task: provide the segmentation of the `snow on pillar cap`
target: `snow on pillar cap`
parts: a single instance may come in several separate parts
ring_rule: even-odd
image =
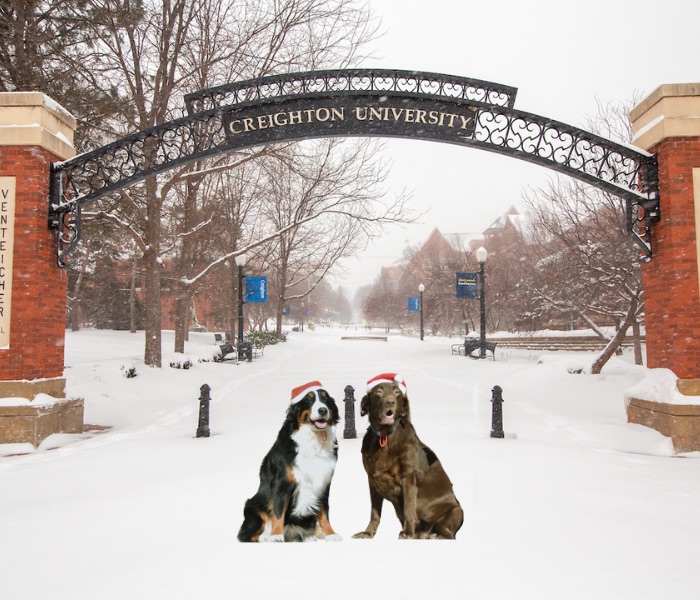
[[[293,389],[291,395],[291,399],[290,403],[293,404],[301,400],[310,392],[322,389],[324,389],[322,385],[319,381],[313,381]]]
[[[395,373],[384,373],[374,377],[367,382],[367,391],[368,393],[376,386],[382,383],[392,383],[396,384],[404,395],[406,394],[407,386],[403,377]]]

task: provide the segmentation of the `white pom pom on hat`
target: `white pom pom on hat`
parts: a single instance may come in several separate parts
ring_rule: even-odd
[[[301,386],[294,388],[291,393],[291,398],[290,403],[293,404],[301,400],[310,392],[322,389],[324,389],[322,384],[318,381],[312,381]]]
[[[384,383],[392,383],[396,384],[404,395],[406,394],[407,386],[404,378],[396,373],[382,373],[368,380],[367,385],[367,392],[369,392],[377,385]]]

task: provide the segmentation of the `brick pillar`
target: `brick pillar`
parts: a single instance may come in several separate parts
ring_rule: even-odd
[[[56,264],[56,233],[48,229],[47,221],[50,163],[74,156],[72,142],[76,121],[69,113],[41,93],[0,93],[0,398],[23,398],[32,401],[40,392],[59,399],[65,397],[64,362],[65,322],[67,275]],[[9,422],[14,413],[9,401],[0,406],[0,441],[24,441],[19,439],[3,439],[2,433],[10,429]],[[45,416],[60,409],[60,403],[43,400],[38,420],[46,421]],[[20,429],[36,431],[35,423],[28,425],[24,419]],[[25,405],[20,412],[26,417],[31,412]],[[79,423],[82,430],[82,409]]]
[[[697,240],[700,227],[700,84],[662,85],[630,113],[634,133],[634,144],[658,156],[659,166],[661,221],[653,227],[653,258],[642,270],[645,299],[647,350],[647,365],[651,368],[665,367],[672,370],[681,379],[700,380],[700,245]]]
[[[652,369],[669,369],[676,376],[676,385],[665,388],[664,399],[627,396],[628,420],[652,427],[673,438],[675,448],[679,451],[700,450],[700,239],[700,96],[700,83],[690,84],[662,85],[631,111],[630,118],[634,134],[633,143],[658,157],[661,221],[652,227],[653,245],[653,259],[642,268],[646,322],[647,366]]]

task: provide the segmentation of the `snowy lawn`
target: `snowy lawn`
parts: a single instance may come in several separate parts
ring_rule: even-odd
[[[160,371],[142,366],[143,333],[88,331],[67,334],[66,372],[68,395],[85,399],[85,422],[112,428],[79,436],[54,435],[35,451],[26,445],[0,446],[0,589],[7,600],[87,600],[285,598],[291,599],[373,597],[388,600],[447,598],[520,599],[697,599],[700,560],[700,454],[674,456],[671,441],[652,430],[626,423],[623,393],[642,379],[646,371],[624,359],[611,360],[600,376],[570,374],[572,368],[591,365],[592,353],[538,355],[524,350],[497,350],[497,360],[476,361],[450,354],[450,339],[389,337],[388,341],[340,341],[353,331],[319,330],[290,334],[288,342],[271,347],[252,363],[198,363],[197,358],[211,353],[213,334],[193,334],[186,350],[194,365],[186,370],[167,367],[173,334],[164,333],[164,366]],[[339,425],[339,460],[331,490],[331,522],[344,541],[301,544],[239,544],[236,539],[244,502],[257,488],[257,470],[281,425],[292,388],[318,378],[344,411],[343,390],[348,383],[355,388],[358,439],[342,440],[343,422]],[[385,503],[382,523],[374,541],[350,539],[369,522],[369,494],[360,454],[360,440],[368,423],[358,413],[367,378],[390,370],[405,376],[416,431],[441,459],[466,514],[457,541],[401,541],[394,509]],[[196,439],[199,387],[206,382],[212,388],[211,437]],[[502,386],[505,439],[490,439],[491,387]],[[136,378],[123,377],[122,367],[136,366]]]

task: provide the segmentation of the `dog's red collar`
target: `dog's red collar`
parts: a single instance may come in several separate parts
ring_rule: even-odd
[[[383,448],[387,445],[388,441],[388,436],[394,433],[401,421],[401,418],[399,418],[396,423],[391,430],[383,429],[379,431],[375,429],[370,425],[369,427],[372,432],[379,437],[379,445]]]

